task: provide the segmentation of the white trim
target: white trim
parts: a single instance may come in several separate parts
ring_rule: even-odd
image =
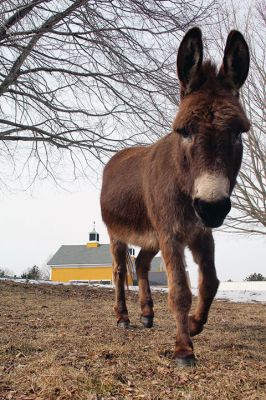
[[[82,279],[84,280],[70,280],[69,282],[73,284],[74,283],[100,283],[100,284],[104,282],[107,283],[107,282],[111,284],[112,282],[112,280],[108,279],[102,279],[92,280],[88,280]]]
[[[69,264],[51,265],[47,265],[51,268],[94,268],[96,267],[101,268],[112,267],[112,266],[111,262],[110,264],[75,264]]]

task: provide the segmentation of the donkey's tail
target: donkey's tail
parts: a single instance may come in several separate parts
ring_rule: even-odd
[[[134,279],[134,265],[132,259],[130,255],[129,250],[127,250],[126,259],[126,276],[125,280],[127,289],[129,289],[129,278],[130,276],[132,283]]]

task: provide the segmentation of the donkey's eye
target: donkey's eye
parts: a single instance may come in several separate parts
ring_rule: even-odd
[[[185,128],[180,128],[177,130],[180,135],[184,138],[191,138],[191,133],[188,129],[184,127]]]
[[[242,132],[240,131],[238,131],[234,133],[233,138],[234,142],[237,142],[241,141],[242,136]]]

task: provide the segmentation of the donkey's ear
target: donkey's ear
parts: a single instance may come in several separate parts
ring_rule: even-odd
[[[194,27],[187,32],[182,41],[179,48],[177,58],[177,71],[178,77],[180,81],[183,92],[185,92],[194,76],[199,70],[202,64],[203,56],[203,47],[201,30],[197,27]]]
[[[228,36],[224,53],[223,64],[219,73],[220,77],[224,78],[232,84],[235,89],[239,89],[243,84],[247,77],[249,69],[250,58],[248,46],[242,34],[238,31],[232,30]]]

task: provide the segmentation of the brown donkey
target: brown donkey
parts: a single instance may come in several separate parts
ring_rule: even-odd
[[[151,260],[160,249],[166,266],[169,289],[169,304],[175,318],[177,328],[175,346],[175,357],[179,366],[195,366],[195,359],[191,337],[201,332],[207,320],[209,310],[219,284],[216,274],[214,262],[214,242],[211,229],[221,226],[231,207],[230,198],[241,163],[242,155],[241,133],[248,131],[250,124],[240,104],[238,91],[246,79],[249,67],[249,49],[241,33],[232,30],[227,39],[222,66],[218,72],[210,61],[203,62],[203,47],[201,31],[195,27],[188,31],[181,43],[177,59],[177,71],[181,87],[181,98],[179,110],[170,133],[150,146],[134,147],[120,151],[109,161],[104,170],[101,197],[102,217],[107,226],[110,237],[115,287],[115,309],[118,326],[126,328],[129,324],[124,287],[126,271],[126,255],[128,243],[141,247],[136,263],[141,309],[141,321],[145,327],[151,327],[153,323],[153,303],[148,278]],[[197,307],[194,314],[189,316],[192,298],[185,271],[184,250],[188,245],[199,268],[199,291]]]

